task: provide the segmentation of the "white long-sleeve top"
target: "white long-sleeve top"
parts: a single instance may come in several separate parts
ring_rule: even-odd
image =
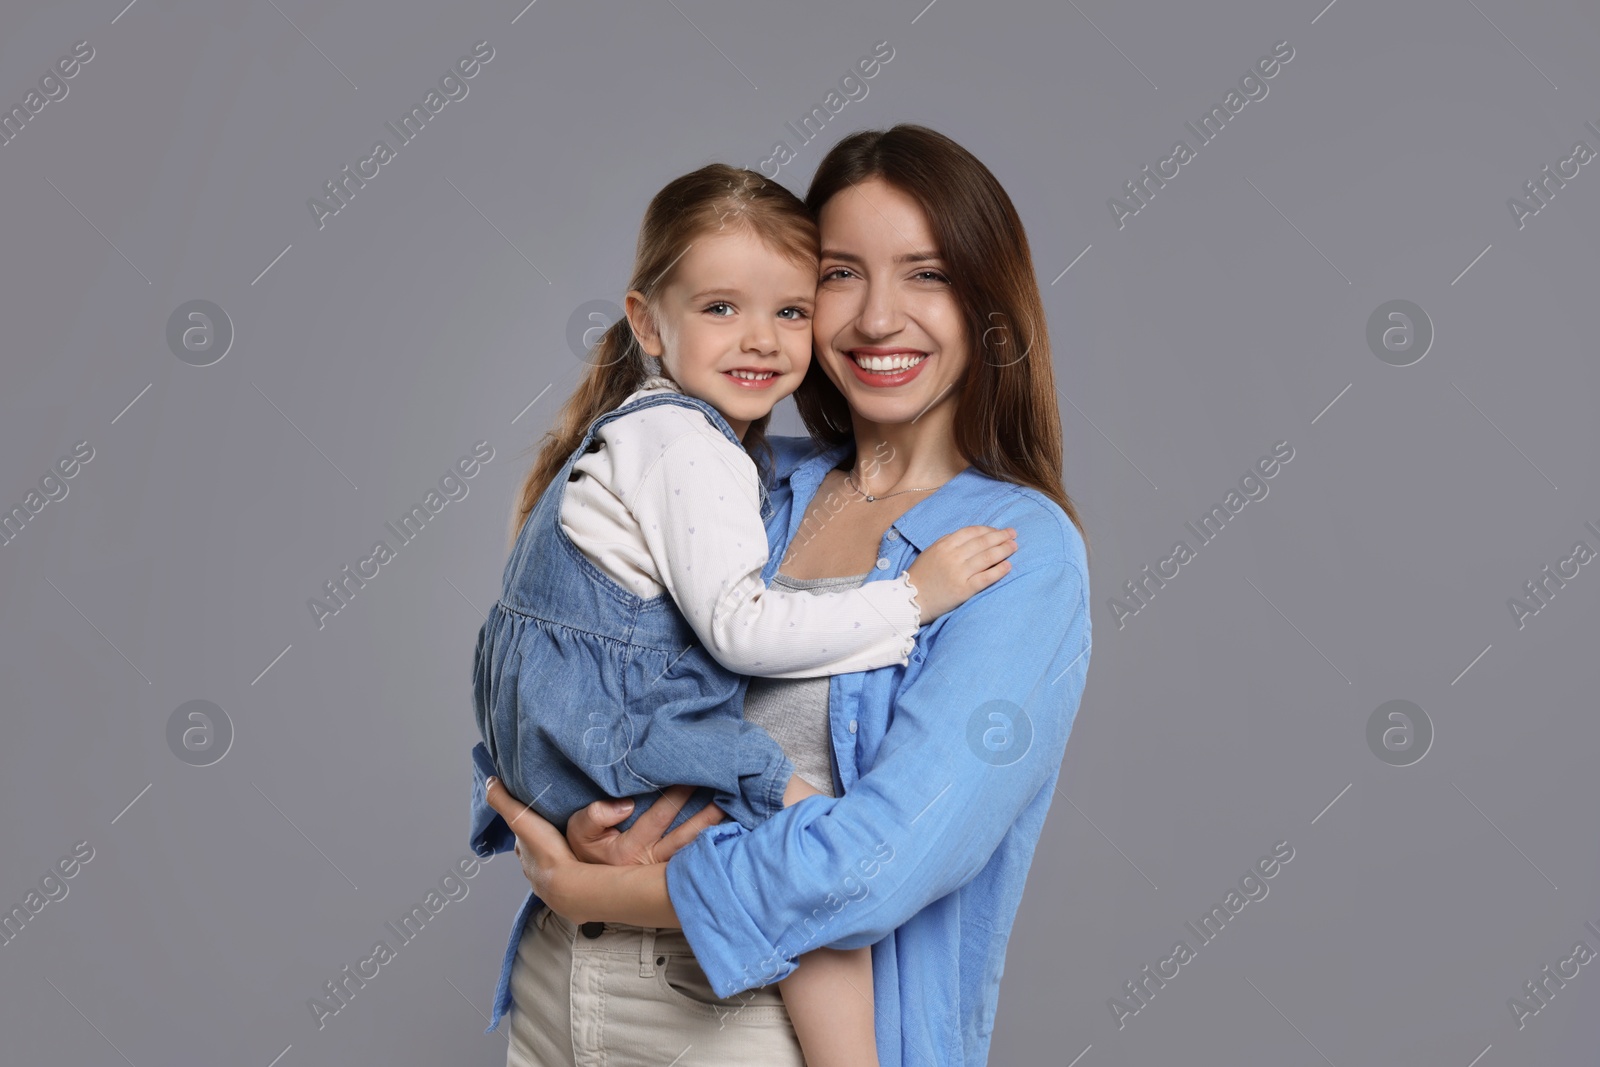
[[[586,557],[623,588],[645,598],[668,591],[704,646],[724,666],[737,673],[776,678],[799,678],[869,670],[897,663],[905,666],[921,621],[909,575],[826,594],[769,589],[760,579],[768,557],[755,464],[750,457],[699,412],[678,404],[659,404],[611,420],[596,433],[603,447],[580,456],[572,468],[582,476],[566,484],[560,512],[561,527]],[[678,389],[670,380],[651,376],[628,400]]]

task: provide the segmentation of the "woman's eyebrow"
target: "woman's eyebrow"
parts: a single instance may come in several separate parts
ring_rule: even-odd
[[[893,262],[898,264],[940,261],[944,258],[936,251],[917,251],[894,256]],[[853,253],[839,250],[823,249],[821,253],[821,259],[830,259],[857,264],[861,264],[865,262],[863,258]]]

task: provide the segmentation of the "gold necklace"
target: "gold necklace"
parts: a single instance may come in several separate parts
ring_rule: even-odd
[[[868,502],[873,502],[905,493],[931,491],[940,488],[940,486],[904,489],[891,493],[879,495],[868,494],[853,482],[850,472],[846,472],[845,477],[847,484]]]

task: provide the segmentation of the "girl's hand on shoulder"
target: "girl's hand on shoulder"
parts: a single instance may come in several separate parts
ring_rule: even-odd
[[[921,611],[921,620],[924,625],[959,606],[972,596],[1000,580],[1010,569],[1008,558],[1017,549],[1015,528],[998,529],[986,526],[976,525],[959,529],[938,539],[912,563],[908,573]]]
[[[632,810],[632,800],[599,800],[576,812],[569,821],[566,841],[577,858],[588,863],[619,865],[663,863],[706,827],[724,819],[726,814],[715,804],[709,803],[670,833],[662,834],[694,792],[691,785],[670,786],[625,832],[614,829]]]

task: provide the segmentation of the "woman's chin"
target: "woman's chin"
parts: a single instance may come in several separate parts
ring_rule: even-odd
[[[880,425],[896,425],[914,422],[926,415],[941,399],[938,390],[923,389],[891,391],[865,386],[853,386],[844,395],[852,413],[856,418]],[[944,391],[947,398],[951,391],[947,386]]]

